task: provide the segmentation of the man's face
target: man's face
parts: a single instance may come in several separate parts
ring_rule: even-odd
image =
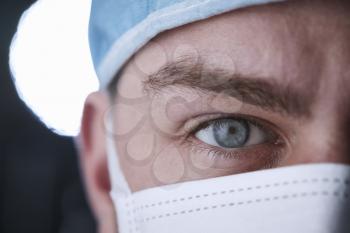
[[[161,34],[140,51],[129,63],[120,77],[114,98],[113,113],[115,143],[123,170],[133,191],[160,185],[241,173],[260,169],[315,162],[349,162],[349,149],[350,89],[350,24],[346,11],[339,5],[309,1],[293,2],[239,10],[181,27]]]
[[[89,123],[92,118],[99,127],[101,118],[92,117],[88,102],[83,123],[84,153],[89,155],[87,165],[88,186],[100,187],[92,176],[100,177],[100,184],[105,182],[101,171],[105,171],[105,159],[93,159],[95,153],[105,157],[105,135],[113,137],[123,171],[132,191],[137,191],[156,186],[193,180],[217,177],[257,170],[298,164],[326,162],[349,163],[350,115],[350,66],[350,23],[348,15],[349,5],[344,1],[288,1],[288,2],[248,8],[227,13],[162,33],[150,42],[129,61],[115,86],[115,94],[109,106],[115,126],[103,133],[97,126],[89,133]],[[105,113],[105,109],[99,107],[99,101],[91,101],[90,105],[96,108],[100,115]],[[98,196],[96,191],[90,191],[90,196]],[[102,204],[96,204],[97,209]]]

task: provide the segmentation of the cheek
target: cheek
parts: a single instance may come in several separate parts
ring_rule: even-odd
[[[185,173],[185,165],[184,156],[176,145],[172,143],[167,146],[163,149],[157,154],[152,166],[152,172],[157,183],[165,185],[166,184],[170,184],[179,182],[184,179]]]
[[[155,149],[156,142],[155,135],[146,128],[144,124],[137,132],[134,132],[126,136],[116,139],[116,145],[119,159],[121,167],[130,187],[133,192],[141,190],[147,188],[155,186],[153,180],[152,176],[150,172],[151,166],[154,159],[156,148]]]
[[[155,129],[153,125],[149,120],[145,120],[138,129],[138,130],[116,140],[118,154],[123,171],[132,191],[137,191],[152,187],[181,182],[184,179],[186,166],[184,159],[184,155],[175,144],[174,142]]]
[[[155,136],[153,132],[142,132],[131,136],[131,137],[126,143],[126,154],[130,159],[135,161],[136,162],[140,162],[145,161],[152,157],[153,154],[155,149]]]

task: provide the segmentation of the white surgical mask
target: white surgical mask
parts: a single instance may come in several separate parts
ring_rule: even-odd
[[[350,166],[331,164],[312,164],[265,170],[241,174],[188,182],[152,188],[132,193],[120,168],[113,141],[110,137],[107,141],[110,173],[112,186],[111,196],[113,200],[117,214],[119,233],[283,233],[341,233],[350,232],[350,208],[349,204]]]

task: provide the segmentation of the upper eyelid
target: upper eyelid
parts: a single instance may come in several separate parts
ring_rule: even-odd
[[[201,122],[197,122],[196,126],[193,126],[192,124],[191,128],[193,131],[201,129],[205,129],[205,128],[209,127],[211,122],[220,120],[225,119],[242,120],[247,121],[247,122],[259,127],[263,127],[262,123],[260,123],[258,119],[256,119],[253,117],[247,116],[240,114],[234,114],[236,115],[230,114],[224,114],[218,115],[220,114],[216,114],[210,118],[198,120]],[[203,124],[208,124],[207,126],[204,126],[205,125]],[[205,127],[201,127],[202,125]]]

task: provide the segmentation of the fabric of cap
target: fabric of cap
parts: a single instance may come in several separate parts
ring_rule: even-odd
[[[91,14],[89,26],[89,40],[92,57],[96,72],[100,82],[100,88],[103,89],[107,87],[110,82],[127,60],[149,41],[158,34],[163,31],[177,27],[189,23],[201,20],[233,10],[245,7],[263,4],[284,1],[282,0],[92,0]]]

